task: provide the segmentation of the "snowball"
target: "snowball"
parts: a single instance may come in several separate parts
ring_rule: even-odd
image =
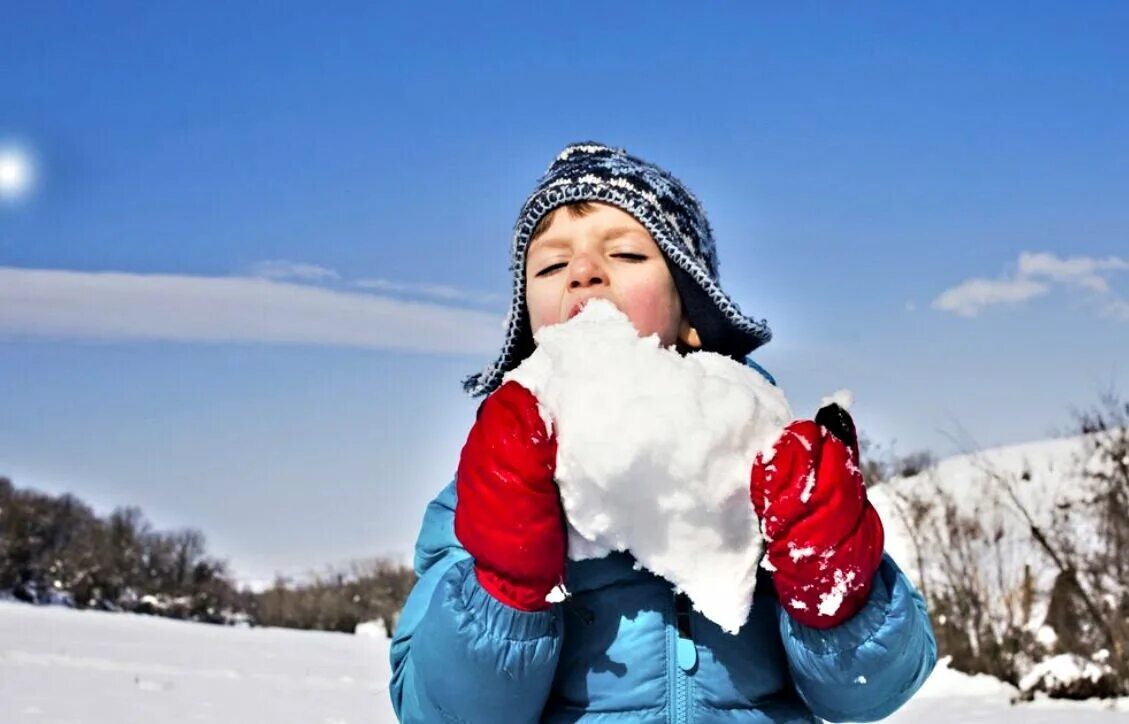
[[[640,338],[627,317],[609,302],[596,299],[571,321],[538,330],[536,350],[504,379],[516,381],[536,395],[546,422],[557,433],[558,451],[556,475],[569,527],[569,557],[575,560],[603,557],[612,551],[630,551],[641,565],[668,580],[689,596],[701,613],[733,634],[747,620],[762,544],[749,495],[750,470],[755,456],[774,442],[792,414],[782,393],[757,372],[725,356],[701,351],[684,356],[660,346],[657,336]]]

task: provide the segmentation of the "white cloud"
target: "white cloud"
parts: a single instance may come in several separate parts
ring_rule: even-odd
[[[448,354],[490,355],[499,343],[499,323],[496,315],[434,304],[402,301],[382,296],[248,277],[217,277],[111,272],[88,272],[0,267],[0,334],[73,338],[170,340],[188,342],[253,342],[334,345]]]
[[[340,275],[335,271],[321,266],[305,263],[282,260],[269,260],[256,263],[251,271],[253,276],[271,279],[291,279],[311,281],[329,281],[338,279]]]
[[[961,316],[974,317],[985,307],[1001,304],[1015,304],[1046,293],[1049,289],[1046,285],[1025,279],[1009,280],[994,280],[975,278],[966,281],[945,291],[932,302],[933,308],[952,312]]]
[[[968,317],[974,317],[987,307],[1004,304],[1017,304],[1048,293],[1054,284],[1087,290],[1102,306],[1105,315],[1129,320],[1128,305],[1112,291],[1106,276],[1113,272],[1129,270],[1129,261],[1113,256],[1102,259],[1090,257],[1074,257],[1062,258],[1047,252],[1022,252],[1018,257],[1015,273],[997,279],[971,278],[944,291],[932,301],[932,308]]]
[[[1061,259],[1052,254],[1023,252],[1019,257],[1017,268],[1018,275],[1022,277],[1042,277],[1086,288],[1096,292],[1103,293],[1109,290],[1108,281],[1097,272],[1104,271],[1121,271],[1129,269],[1129,261],[1114,257],[1099,259],[1087,257],[1073,257]]]
[[[463,302],[481,304],[497,303],[503,299],[501,295],[470,291],[442,284],[402,282],[380,278],[364,278],[344,282],[355,288],[401,296],[423,297],[444,302]],[[317,283],[342,282],[342,276],[335,270],[319,265],[288,260],[269,260],[256,263],[251,269],[251,276],[276,280],[288,280]]]
[[[448,301],[464,301],[482,303],[498,302],[502,299],[501,295],[467,291],[447,285],[420,283],[407,283],[378,279],[361,279],[353,282],[354,286],[361,288],[385,292],[418,295]]]

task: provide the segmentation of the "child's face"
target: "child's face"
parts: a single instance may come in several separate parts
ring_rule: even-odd
[[[610,301],[629,318],[641,336],[657,334],[662,344],[668,346],[685,337],[689,326],[683,319],[681,301],[663,255],[647,230],[631,215],[613,206],[596,203],[590,213],[577,217],[564,208],[558,209],[546,230],[531,242],[526,259],[527,305],[532,331],[570,319],[578,313],[587,299],[600,298]]]

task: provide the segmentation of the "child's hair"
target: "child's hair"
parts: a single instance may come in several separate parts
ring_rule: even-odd
[[[701,338],[703,349],[740,359],[772,338],[768,323],[745,316],[720,286],[716,250],[710,226],[701,205],[680,180],[659,167],[628,154],[623,150],[591,142],[569,145],[557,156],[521,209],[515,226],[511,251],[513,291],[506,323],[506,336],[498,358],[479,373],[466,378],[463,389],[474,396],[487,394],[499,386],[505,373],[517,366],[534,349],[525,297],[525,260],[529,242],[546,229],[554,212],[562,206],[581,216],[590,211],[592,201],[612,205],[632,215],[650,234],[665,257],[681,299],[686,316]]]
[[[564,209],[574,218],[580,218],[592,213],[595,209],[594,203],[586,201],[573,202],[549,211],[537,224],[530,235],[530,242],[536,239],[544,233],[549,227],[557,212]]]

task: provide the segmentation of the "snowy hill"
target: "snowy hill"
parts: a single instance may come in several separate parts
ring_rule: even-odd
[[[1081,477],[1079,462],[1087,453],[1086,440],[1078,436],[1012,445],[946,458],[921,474],[905,478],[898,478],[870,489],[870,496],[881,515],[886,531],[886,549],[916,581],[920,580],[907,511],[897,505],[896,493],[941,491],[950,495],[960,512],[976,518],[990,531],[1002,531],[1023,559],[1033,564],[1040,563],[1041,552],[1031,547],[1035,545],[1026,521],[1016,512],[999,480],[1003,478],[1010,480],[1019,499],[1040,525],[1049,525],[1055,498],[1078,490]],[[1050,560],[1039,566],[1050,574]]]
[[[1127,440],[1124,429],[1112,427],[1090,435],[1016,445],[951,457],[913,477],[897,478],[871,489],[871,496],[882,515],[887,533],[886,548],[927,594],[938,639],[966,670],[985,671],[1018,683],[1028,697],[1039,690],[1074,699],[1108,695],[1119,690],[1115,668],[1117,604],[1124,594],[1124,517],[1120,503],[1125,479]]]

